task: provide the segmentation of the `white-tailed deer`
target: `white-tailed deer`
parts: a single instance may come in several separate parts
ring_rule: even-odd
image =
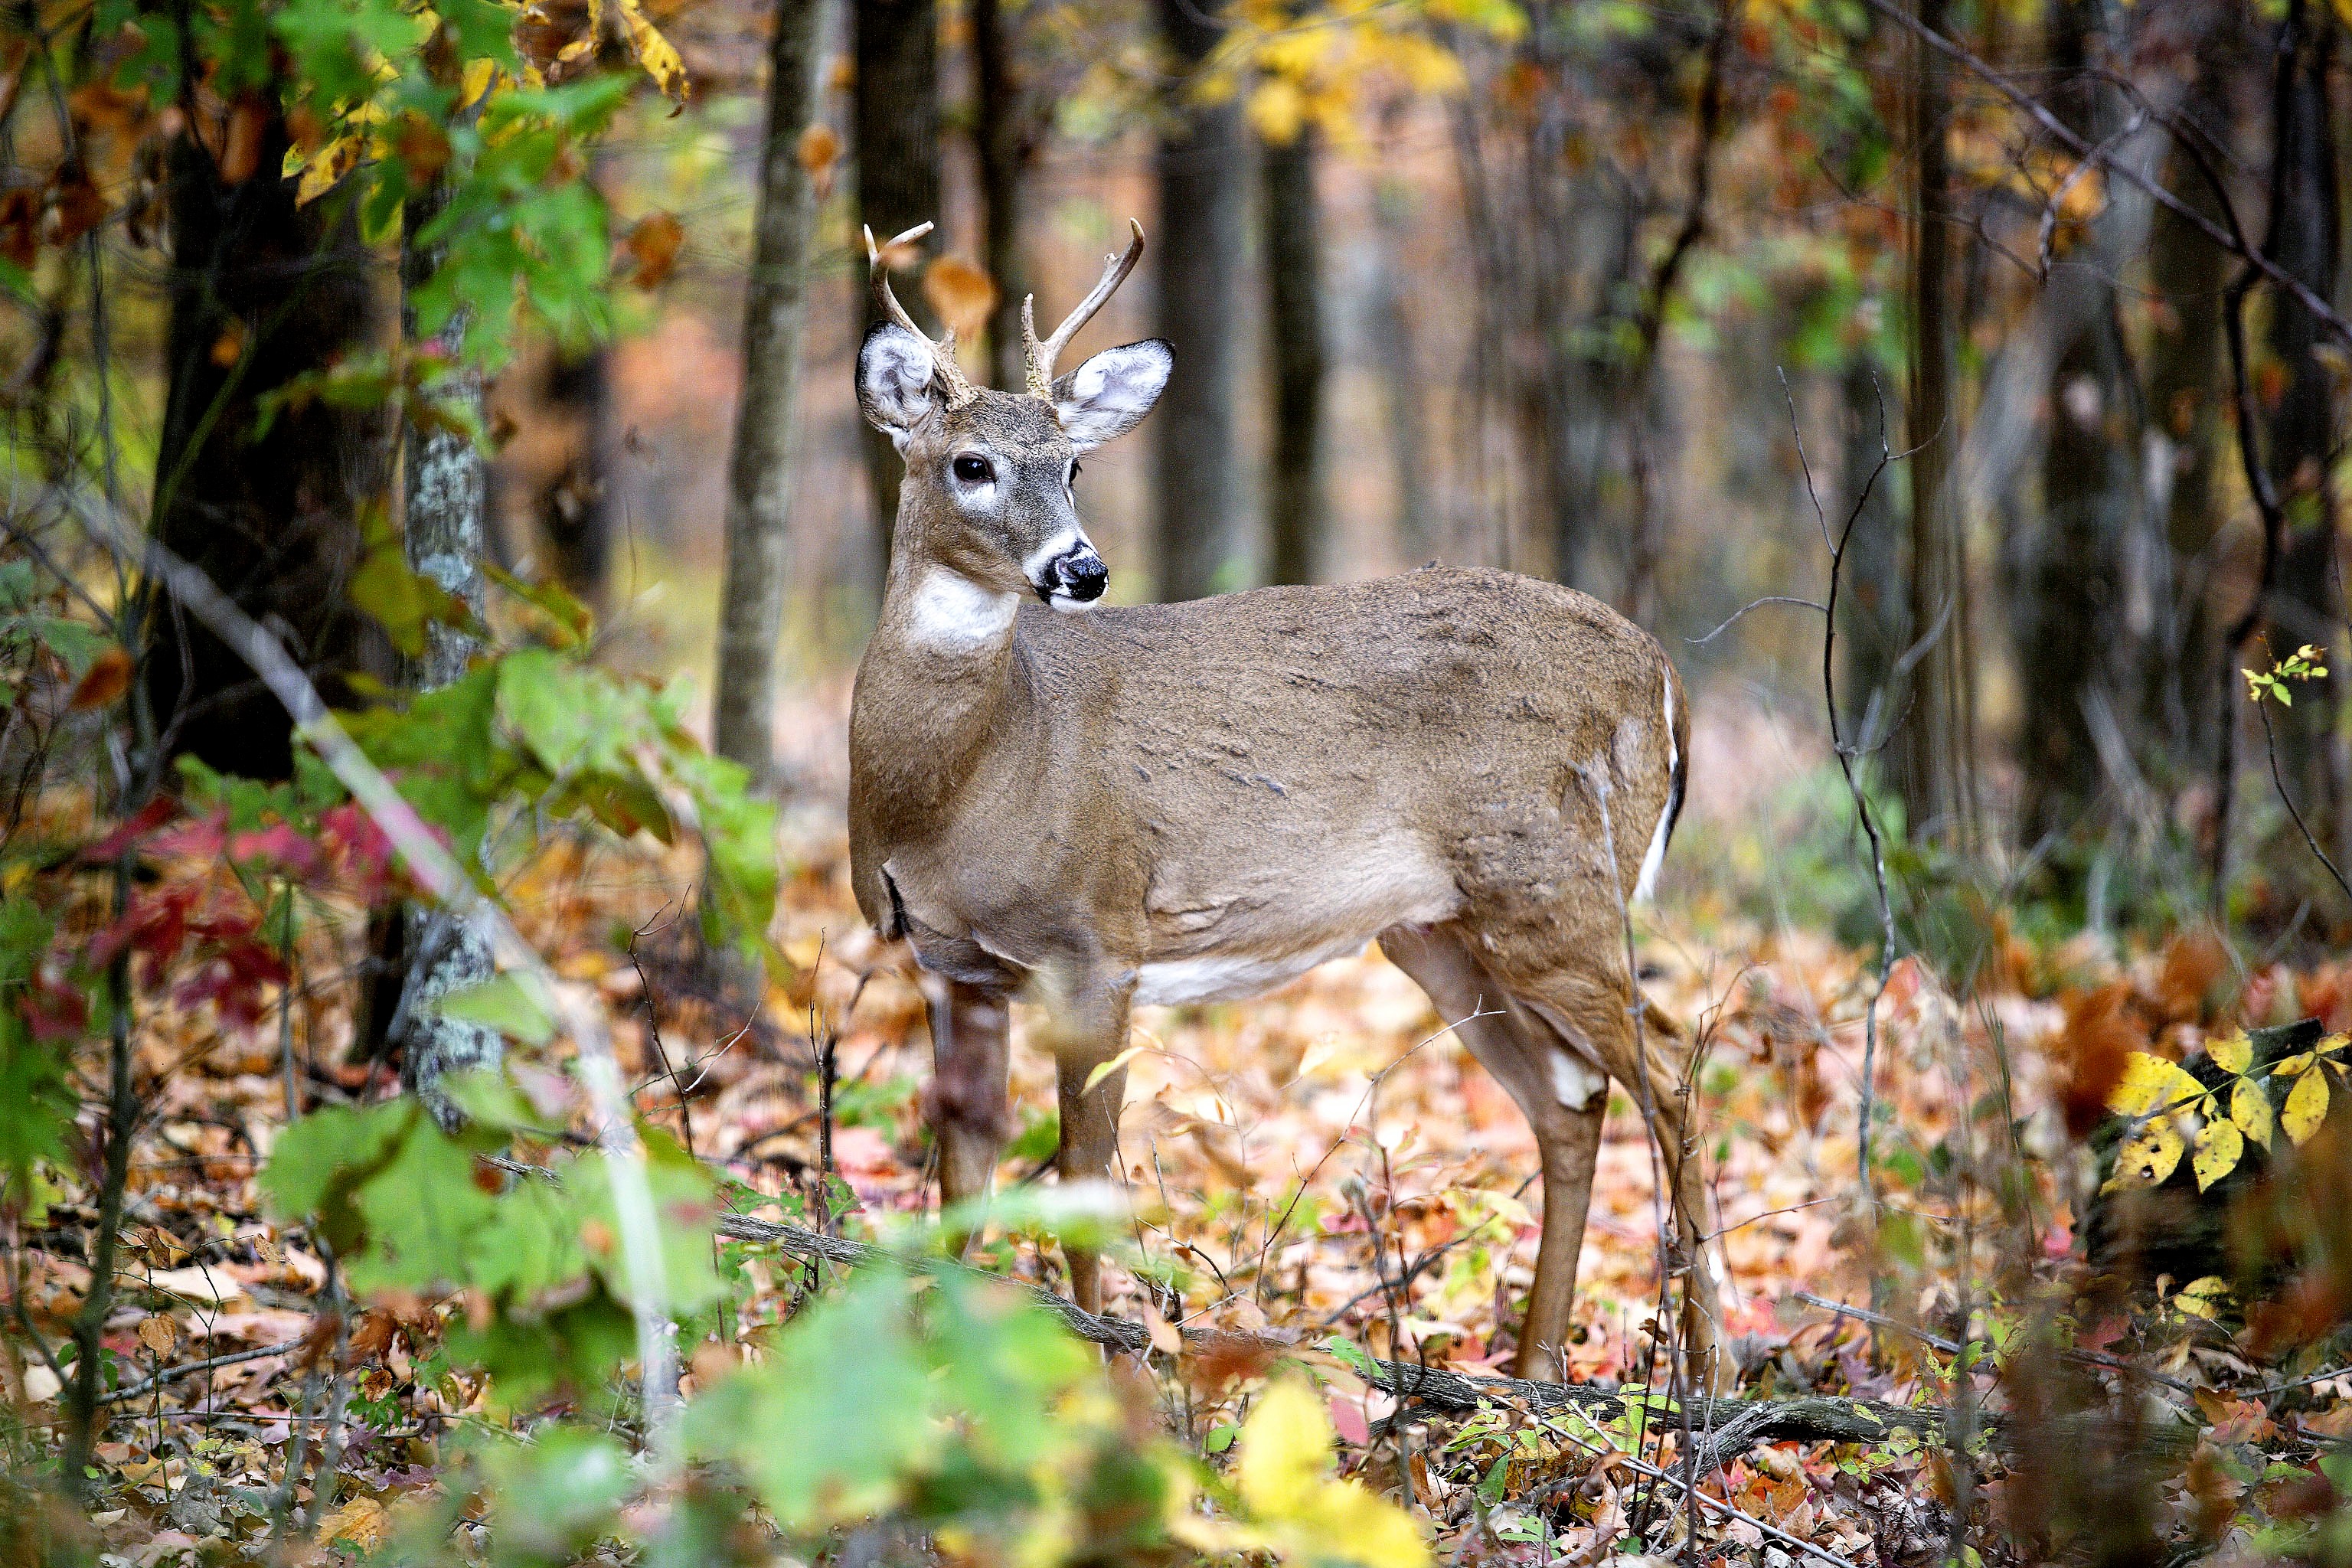
[[[850,729],[852,872],[860,910],[886,936],[904,936],[935,977],[933,1118],[947,1201],[985,1194],[1007,1132],[1008,1002],[1021,993],[1045,1004],[1058,1066],[1064,1179],[1111,1173],[1124,1073],[1088,1078],[1124,1047],[1131,1006],[1253,996],[1372,940],[1421,986],[1533,1123],[1546,1187],[1538,1260],[1517,1354],[1523,1375],[1558,1377],[1611,1077],[1649,1112],[1671,1188],[1686,1285],[1685,1338],[1710,1384],[1717,1285],[1677,1040],[1638,1028],[1622,910],[1654,878],[1684,795],[1687,724],[1680,680],[1656,641],[1584,594],[1506,573],[1434,568],[1346,586],[1268,588],[1177,605],[1093,608],[1108,574],[1081,524],[1073,489],[1080,455],[1136,426],[1164,388],[1174,357],[1158,340],[1108,349],[1057,378],[1055,358],[1138,262],[1139,228],[1083,303],[1042,343],[1024,303],[1028,387],[1019,394],[975,387],[898,303],[869,234],[873,286],[884,320],[863,341],[857,372],[861,407],[907,461],[883,605],[857,677]],[[1075,1299],[1099,1308],[1096,1259],[1068,1257]]]

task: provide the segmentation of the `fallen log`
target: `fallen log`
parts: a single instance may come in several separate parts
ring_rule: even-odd
[[[1359,1369],[1375,1387],[1428,1408],[1457,1414],[1474,1411],[1483,1403],[1517,1403],[1539,1415],[1572,1412],[1595,1424],[1619,1422],[1639,1405],[1656,1422],[1680,1428],[1685,1410],[1694,1433],[1706,1433],[1709,1461],[1722,1464],[1759,1444],[1788,1440],[1871,1443],[1899,1431],[1916,1434],[1923,1442],[1941,1442],[1951,1417],[1945,1409],[1832,1396],[1761,1400],[1685,1396],[1678,1406],[1664,1393],[1629,1397],[1586,1385],[1538,1383],[1501,1376],[1472,1376],[1397,1362],[1368,1358]],[[901,1253],[790,1225],[724,1215],[715,1226],[722,1237],[776,1246],[795,1256],[850,1267],[884,1264],[920,1274],[973,1274],[1024,1294],[1083,1339],[1122,1353],[1141,1355],[1152,1348],[1150,1330],[1129,1320],[1087,1312],[1066,1299],[1029,1282],[995,1276],[945,1258]],[[1307,1348],[1297,1337],[1187,1329],[1181,1331],[1188,1344],[1207,1348],[1247,1340],[1278,1352]],[[1998,1426],[1999,1415],[1979,1415],[1979,1430]]]

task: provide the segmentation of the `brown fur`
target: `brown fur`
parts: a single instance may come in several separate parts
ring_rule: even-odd
[[[1558,585],[1496,572],[1433,568],[1355,585],[1270,588],[1185,604],[1058,613],[1030,602],[978,647],[944,648],[920,636],[919,588],[943,569],[992,592],[1029,595],[1021,563],[1077,520],[1060,482],[1070,451],[1043,401],[982,391],[972,404],[937,409],[912,432],[885,606],[858,674],[851,727],[853,878],[863,913],[950,984],[934,1015],[944,1187],[950,1200],[983,1193],[1003,1133],[1005,997],[1024,989],[1046,1004],[1062,1077],[1065,1178],[1113,1169],[1120,1073],[1084,1094],[1087,1074],[1124,1047],[1129,1003],[1190,978],[1246,995],[1377,936],[1528,1114],[1542,1150],[1547,1213],[1518,1364],[1528,1375],[1558,1375],[1604,1100],[1563,1089],[1562,1055],[1602,1069],[1653,1110],[1685,1246],[1707,1232],[1680,1075],[1686,1047],[1653,1030],[1637,1048],[1622,913],[1687,756],[1686,702],[1660,645],[1594,599]],[[1006,469],[1009,506],[977,521],[947,494],[941,466],[978,442]],[[1712,1381],[1714,1278],[1690,1270],[1691,1338]],[[1090,1308],[1100,1297],[1092,1258],[1072,1256],[1074,1292]]]

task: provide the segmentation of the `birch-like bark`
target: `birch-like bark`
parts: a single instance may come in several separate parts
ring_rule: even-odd
[[[812,175],[798,155],[803,135],[814,115],[824,0],[777,0],[770,53],[769,106],[759,168],[760,192],[743,331],[744,372],[730,461],[714,721],[714,750],[748,768],[765,784],[774,774],[772,726],[777,680],[777,648],[782,616],[808,258],[815,215]]]
[[[445,1128],[454,1128],[463,1118],[441,1085],[451,1073],[498,1068],[503,1058],[503,1038],[491,1027],[443,1016],[432,1004],[451,991],[489,979],[496,971],[489,942],[478,924],[446,906],[407,911],[405,969],[390,1034],[402,1047],[402,1080]],[[448,429],[411,424],[404,435],[404,541],[408,565],[480,614],[486,605],[482,557],[486,536],[488,477],[484,457],[470,437]],[[422,657],[404,662],[404,684],[418,691],[432,691],[461,679],[479,644],[460,629],[431,624]],[[401,259],[404,336],[416,338],[414,294],[442,259],[436,252],[419,249],[404,237]],[[478,371],[460,368],[444,392],[481,415],[482,387]],[[436,192],[408,206],[404,237],[417,234],[437,212],[443,197]],[[465,321],[462,313],[445,325],[436,339],[445,354],[455,363]]]

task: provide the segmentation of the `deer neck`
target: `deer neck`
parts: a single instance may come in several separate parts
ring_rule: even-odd
[[[980,764],[983,752],[1005,732],[1006,708],[1019,700],[1013,632],[1019,595],[988,587],[911,540],[895,552],[877,626],[861,663],[852,720],[853,766],[872,805],[916,832],[924,819],[935,821]]]

